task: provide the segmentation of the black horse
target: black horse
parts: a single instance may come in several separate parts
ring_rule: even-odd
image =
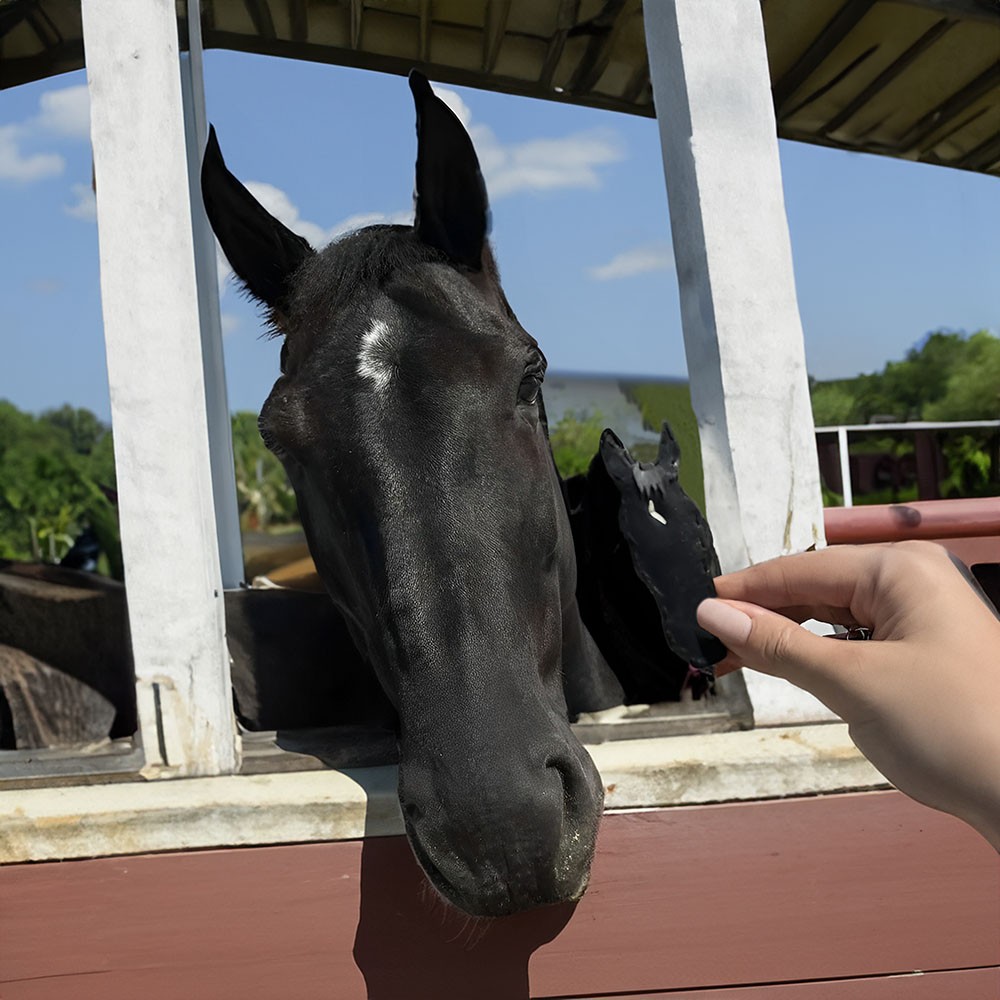
[[[258,424],[265,443],[280,457],[292,482],[313,559],[361,657],[374,670],[398,717],[399,795],[409,840],[429,879],[447,899],[470,914],[495,916],[578,897],[586,886],[604,796],[599,774],[570,729],[569,719],[629,701],[677,697],[692,664],[711,670],[692,633],[694,606],[711,591],[711,539],[693,504],[677,494],[676,452],[661,466],[631,466],[631,457],[604,447],[585,479],[561,485],[549,447],[541,390],[546,363],[536,341],[522,328],[504,296],[487,238],[489,209],[483,180],[469,134],[421,74],[409,76],[417,113],[416,218],[413,226],[371,225],[317,252],[267,213],[225,167],[213,130],[203,163],[202,188],[209,219],[232,268],[283,338],[280,376],[262,410]],[[580,618],[574,536],[589,574],[578,590],[624,689]],[[672,553],[671,572],[649,571],[635,545]],[[666,532],[661,542],[647,536],[662,523]]]
[[[416,220],[413,226],[370,226],[317,252],[267,213],[226,169],[213,133],[206,154],[202,179],[206,208],[223,250],[248,291],[266,306],[274,329],[282,335],[281,373],[260,414],[261,435],[289,472],[313,557],[330,595],[399,715],[399,797],[410,843],[431,881],[446,898],[468,913],[494,916],[579,897],[585,888],[603,802],[601,778],[569,727],[568,711],[595,710],[622,702],[621,689],[579,618],[572,536],[542,417],[540,389],[547,364],[535,340],[522,328],[503,294],[487,238],[489,207],[474,148],[462,125],[420,74],[409,77],[417,112]]]

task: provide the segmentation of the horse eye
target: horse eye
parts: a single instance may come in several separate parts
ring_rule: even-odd
[[[279,362],[279,369],[282,374],[286,374],[286,369],[288,350],[287,340],[283,340],[280,351]]]
[[[541,377],[536,374],[530,374],[525,376],[520,384],[518,392],[518,402],[527,405],[534,405],[537,401],[541,385]]]
[[[546,360],[539,350],[535,350],[529,355],[518,391],[518,403],[533,407],[537,402],[540,389],[544,378],[546,367]]]

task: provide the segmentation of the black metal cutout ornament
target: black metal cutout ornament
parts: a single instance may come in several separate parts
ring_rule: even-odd
[[[637,462],[610,428],[604,431],[600,445],[601,460],[620,494],[619,525],[629,547],[635,571],[653,596],[660,613],[664,637],[672,651],[708,678],[714,676],[713,666],[726,655],[725,646],[696,623],[696,608],[703,599],[715,596],[714,579],[721,572],[709,525],[679,482],[680,449],[667,422],[663,423],[658,457],[653,464]]]

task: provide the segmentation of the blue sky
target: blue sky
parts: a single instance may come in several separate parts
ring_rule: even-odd
[[[508,297],[524,326],[538,338],[553,370],[640,375],[686,374],[657,129],[651,120],[452,87],[449,100],[465,119],[479,150],[492,199],[495,245]],[[809,371],[820,379],[856,375],[901,357],[930,330],[989,328],[1000,334],[1000,185],[996,178],[783,142],[781,156]],[[103,351],[85,83],[82,71],[0,93],[0,288],[4,363],[0,368],[0,395],[33,412],[68,402],[110,414]],[[415,145],[411,96],[403,78],[334,67],[214,51],[206,54],[207,103],[229,165],[281,219],[317,243],[363,221],[403,218],[409,212]],[[277,344],[260,339],[255,309],[226,281],[221,282],[229,401],[233,409],[258,409],[277,374]]]

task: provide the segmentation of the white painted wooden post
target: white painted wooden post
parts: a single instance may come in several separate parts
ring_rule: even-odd
[[[705,473],[707,511],[725,571],[824,541],[818,462],[779,165],[775,124],[759,0],[646,0],[644,11],[646,38],[665,168],[692,401],[699,424]]]
[[[698,421],[704,463],[707,511],[724,571],[825,542],[818,461],[782,187],[760,0],[645,0],[645,32],[665,169],[692,402]],[[750,671],[745,675],[757,725],[831,718],[821,703],[783,681]]]
[[[180,56],[180,65],[191,210],[201,325],[202,354],[205,371],[206,402],[216,521],[223,584],[227,588],[237,588],[245,578],[235,476],[231,424],[224,364],[215,239],[203,205],[200,186],[201,161],[207,139],[207,121],[204,94],[200,0],[187,0],[189,50]]]
[[[119,508],[142,741],[148,776],[230,773],[238,767],[239,753],[233,713],[206,418],[206,406],[174,0],[82,0],[82,11],[92,124],[100,248],[102,298],[118,480]]]

